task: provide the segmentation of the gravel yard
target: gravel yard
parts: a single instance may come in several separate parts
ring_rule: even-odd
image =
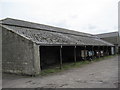
[[[60,72],[53,74],[52,74],[45,76],[30,77],[26,76],[20,76],[7,74],[3,74],[3,88],[114,88],[118,87],[118,56],[115,56],[111,58],[108,58],[104,60],[98,62],[94,62],[90,64],[84,65],[83,66],[79,68],[75,68],[63,71],[64,72]]]

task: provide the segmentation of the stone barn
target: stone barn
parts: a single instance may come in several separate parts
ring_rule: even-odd
[[[8,18],[5,19],[0,21],[0,25],[1,29],[0,30],[2,33],[2,68],[3,72],[8,73],[24,74],[29,75],[38,75],[41,71],[42,70],[50,66],[55,65],[59,65],[61,69],[62,68],[62,64],[68,62],[77,62],[83,60],[90,60],[94,58],[98,58],[102,57],[106,55],[110,55],[114,54],[113,49],[114,49],[114,45],[105,41],[102,40],[91,34],[84,33],[65,29],[51,26],[34,23],[25,21]]]
[[[115,47],[115,52],[117,55],[118,51],[119,47],[120,48],[118,44],[120,43],[118,35],[118,31],[114,32],[112,32],[99,34],[96,36],[103,40],[113,44]]]

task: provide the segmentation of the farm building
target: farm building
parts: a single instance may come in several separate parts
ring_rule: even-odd
[[[98,58],[102,57],[106,55],[110,55],[114,54],[114,45],[105,41],[102,40],[95,36],[91,34],[84,33],[65,29],[56,27],[29,22],[25,21],[8,18],[5,19],[0,21],[0,25],[2,33],[2,68],[3,72],[11,73],[24,74],[31,75],[35,75],[39,74],[42,70],[50,66],[59,64],[61,69],[62,68],[62,64],[68,62],[74,62],[84,60],[90,60],[94,58]]]
[[[116,31],[117,32],[113,32],[107,33],[99,34],[96,36],[103,40],[113,44],[115,47],[115,53],[119,53],[118,52],[120,48],[118,44],[119,42],[120,44],[118,37],[118,32]]]

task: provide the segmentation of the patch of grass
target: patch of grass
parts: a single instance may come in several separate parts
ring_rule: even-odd
[[[41,71],[40,75],[43,75],[41,76],[46,75],[47,75],[51,73],[61,72],[60,71],[62,70],[58,67],[51,67],[53,68],[46,69]]]
[[[43,76],[46,75],[59,72],[70,69],[71,68],[77,68],[87,64],[91,64],[90,63],[99,61],[109,58],[111,58],[117,55],[113,55],[111,56],[107,56],[99,58],[93,59],[92,62],[87,60],[85,61],[81,61],[74,63],[63,63],[62,65],[62,69],[59,68],[59,65],[54,66],[48,69],[42,70],[40,74],[41,75]]]
[[[112,56],[107,56],[94,59],[93,60],[94,62],[103,60],[109,58],[111,58],[117,55],[110,55]]]

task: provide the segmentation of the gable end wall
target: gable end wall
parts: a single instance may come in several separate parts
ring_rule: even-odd
[[[36,60],[34,62],[35,57],[34,53],[36,52],[34,48],[36,48],[33,46],[35,46],[33,42],[11,31],[6,29],[7,28],[2,28],[2,47],[3,45],[2,50],[2,68],[3,72],[12,73],[21,74],[34,75],[39,72],[37,71],[36,73],[35,69],[36,71],[36,67],[38,68],[41,66],[37,66],[36,65],[35,66]],[[38,57],[37,61],[39,59]]]

